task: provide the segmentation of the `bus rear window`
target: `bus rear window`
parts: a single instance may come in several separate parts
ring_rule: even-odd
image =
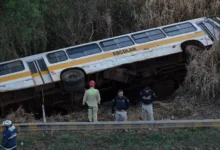
[[[15,61],[13,62],[12,62],[0,65],[0,76],[6,75],[8,74],[15,73],[21,71],[23,71],[25,69],[22,61]]]

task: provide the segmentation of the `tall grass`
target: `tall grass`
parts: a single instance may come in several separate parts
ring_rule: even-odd
[[[197,53],[193,59],[192,59],[187,67],[188,72],[186,77],[184,83],[177,93],[186,97],[194,97],[194,100],[196,100],[199,102],[219,102],[220,90],[220,44],[216,42],[210,50],[207,50]]]
[[[137,25],[138,29],[140,29],[158,26],[177,22],[191,19],[199,17],[214,15],[219,15],[220,13],[220,0],[147,0],[142,4],[141,11],[138,11],[136,8],[134,11],[134,15],[137,20]]]

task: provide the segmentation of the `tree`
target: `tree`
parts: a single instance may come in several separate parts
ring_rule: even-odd
[[[45,51],[47,42],[46,37],[46,32],[44,26],[43,18],[41,12],[41,5],[39,0],[32,1],[28,0],[18,0],[20,1],[12,0],[7,0],[4,4],[3,9],[2,18],[0,22],[0,39],[1,45],[0,49],[1,53],[5,52],[5,55],[3,59],[11,59],[15,58],[34,54]]]

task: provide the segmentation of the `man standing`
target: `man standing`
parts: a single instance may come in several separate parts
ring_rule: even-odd
[[[123,96],[123,92],[124,91],[120,90],[118,91],[118,95],[114,98],[112,108],[112,115],[115,116],[116,121],[127,121],[127,113],[126,111],[129,107],[129,99],[128,101],[127,97]]]
[[[101,100],[100,95],[99,90],[98,90],[93,87],[95,87],[95,83],[92,79],[89,83],[90,89],[86,90],[84,94],[83,100],[83,104],[84,106],[86,102],[88,106],[88,116],[89,122],[93,122],[92,121],[96,122],[98,121],[97,117],[98,107],[98,103],[99,105]]]
[[[2,140],[1,145],[4,149],[17,150],[16,142],[17,132],[18,134],[17,129],[13,124],[12,126],[12,122],[9,120],[7,120],[2,123],[5,128],[5,130],[3,132]]]
[[[148,118],[150,121],[154,121],[153,110],[153,105],[152,107],[153,102],[157,99],[157,97],[153,91],[147,86],[146,85],[145,89],[140,92],[141,99],[142,109],[142,120],[146,120],[146,113],[148,113]]]

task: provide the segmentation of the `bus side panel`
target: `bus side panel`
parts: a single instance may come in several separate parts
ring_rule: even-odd
[[[49,71],[51,72],[51,76],[54,82],[59,81],[60,81],[60,73],[65,69],[67,68],[63,68],[61,69],[53,70]]]
[[[32,87],[35,85],[33,80],[29,69],[26,63],[24,61],[23,64],[25,69],[22,71],[6,75],[2,76],[1,75],[0,82],[0,92],[3,92],[16,90],[23,89],[27,88]]]
[[[34,82],[32,78],[32,76],[26,76],[28,77],[17,78],[19,79],[12,80],[5,82],[1,82],[0,85],[0,92],[3,92],[17,90],[27,88],[32,87],[34,86]]]
[[[204,46],[208,46],[213,44],[213,42],[209,37],[208,35],[204,35],[206,36],[202,36],[198,38],[195,38],[195,40],[197,40],[201,42]]]
[[[105,59],[100,61],[92,62],[91,63],[83,64],[81,66],[86,73],[88,74],[101,71],[104,70],[115,67],[116,66],[118,66],[118,61],[116,57],[112,57],[112,58]]]
[[[50,72],[54,82],[59,81],[60,81],[60,75],[63,70],[70,68],[75,68],[73,67],[81,68],[87,73],[97,72],[103,70],[117,66],[117,59],[114,57],[110,57],[112,58],[108,58],[100,60],[93,61],[91,62],[87,61],[88,63],[79,64],[73,65],[70,64],[72,63],[67,63],[69,64],[64,66],[66,67],[60,68],[56,67],[52,69],[50,69]],[[84,59],[86,58],[81,58]],[[72,62],[74,62],[73,60]]]
[[[139,61],[143,61],[144,60],[156,58],[182,52],[181,46],[179,45],[184,42],[188,40],[185,40],[185,41],[181,41],[175,42],[165,45],[163,45],[156,47],[144,50],[143,48],[143,50],[139,52],[135,52],[126,54],[119,56],[118,55],[118,59],[119,65],[122,65],[127,63],[131,63]],[[204,46],[208,45],[212,44],[212,43],[211,39],[207,36],[200,36],[200,37],[188,39],[191,40],[195,40],[200,41]]]

